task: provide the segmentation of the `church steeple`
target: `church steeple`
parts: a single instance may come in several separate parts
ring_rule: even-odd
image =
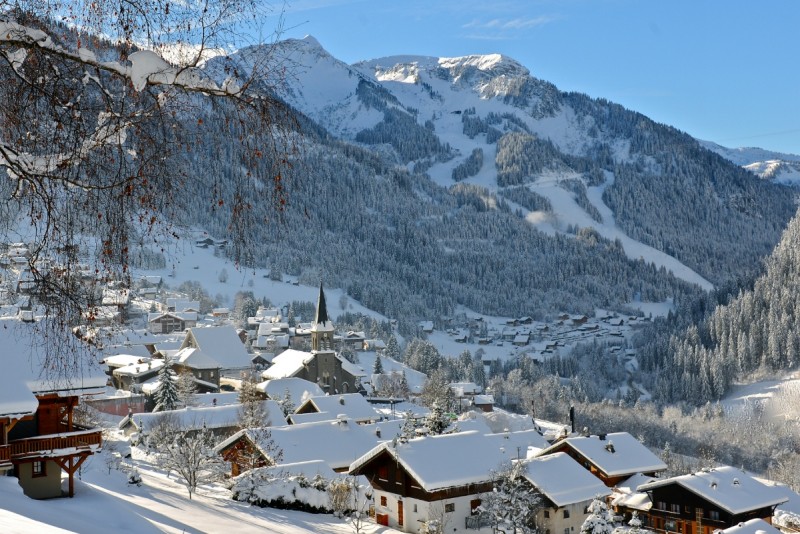
[[[329,322],[327,311],[325,297],[322,282],[320,282],[319,294],[318,299],[315,318],[315,323],[319,324],[323,324]]]
[[[311,338],[312,352],[327,351],[333,351],[334,347],[334,326],[328,315],[322,283],[320,283],[320,288],[316,311],[315,319],[311,329]]]

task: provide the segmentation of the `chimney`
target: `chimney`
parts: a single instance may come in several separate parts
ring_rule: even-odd
[[[571,432],[575,434],[575,417],[574,406],[570,406],[569,413],[571,425]]]

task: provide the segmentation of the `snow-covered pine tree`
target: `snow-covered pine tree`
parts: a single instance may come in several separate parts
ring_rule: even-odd
[[[532,534],[538,531],[535,521],[536,516],[544,504],[542,497],[525,477],[526,464],[521,461],[515,461],[502,467],[495,475],[493,491],[481,496],[480,512],[497,531],[512,532],[519,534]]]
[[[439,402],[434,402],[432,406],[429,414],[426,418],[424,425],[429,435],[438,435],[444,433],[446,429],[450,426],[450,420],[446,415]]]
[[[376,357],[373,368],[373,374],[382,374],[385,372],[384,371],[380,355],[376,355]]]
[[[195,406],[197,403],[194,397],[197,388],[193,374],[187,370],[178,374],[176,387],[177,385],[178,404],[183,407]]]
[[[172,367],[172,363],[169,358],[165,358],[163,366],[159,369],[158,374],[159,383],[154,395],[155,406],[154,411],[163,411],[175,409],[179,403],[178,387],[176,374]]]
[[[606,504],[601,496],[596,496],[588,508],[590,514],[584,522],[581,528],[581,534],[610,534],[613,530],[613,520]]]
[[[269,411],[266,407],[263,396],[256,386],[256,383],[252,374],[246,372],[242,379],[238,399],[241,405],[239,409],[239,426],[243,429],[250,429],[263,427],[271,424],[269,415]]]
[[[388,340],[387,340],[385,352],[384,351],[385,356],[395,360],[399,361],[401,353],[396,337],[394,335],[390,335]]]
[[[294,413],[295,408],[296,408],[292,400],[291,394],[288,388],[286,388],[283,397],[279,399],[276,399],[276,401],[280,406],[283,413],[284,417],[288,417],[290,414]]]

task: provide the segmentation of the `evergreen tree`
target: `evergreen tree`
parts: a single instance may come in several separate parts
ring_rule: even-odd
[[[271,424],[269,415],[269,411],[265,404],[263,395],[256,386],[256,383],[251,373],[246,373],[241,382],[238,399],[240,404],[239,413],[239,426],[243,429],[250,429],[263,427]]]
[[[396,361],[400,361],[401,354],[399,346],[396,338],[394,335],[390,335],[386,345],[386,348],[384,353],[387,357],[392,359]]]
[[[384,372],[383,366],[381,361],[381,357],[380,355],[376,355],[376,356],[373,368],[373,374],[378,375],[383,374]]]
[[[533,534],[538,531],[534,520],[540,509],[545,505],[541,496],[524,476],[526,465],[521,461],[516,461],[502,468],[495,476],[492,492],[481,495],[480,514],[487,518],[496,531],[506,532],[518,534]]]
[[[177,383],[177,393],[180,405],[184,407],[194,406],[198,403],[195,400],[194,396],[196,392],[196,383],[193,374],[187,370],[178,374]]]
[[[590,514],[584,522],[581,528],[581,534],[611,534],[613,530],[613,519],[607,506],[602,497],[597,496],[588,507]]]
[[[424,425],[429,435],[438,435],[444,433],[446,429],[450,426],[450,419],[445,415],[444,411],[438,402],[434,402],[431,407],[429,415],[426,417]]]
[[[282,398],[277,400],[277,401],[280,406],[285,417],[287,417],[293,413],[296,408],[292,400],[291,393],[287,387]]]
[[[157,375],[159,380],[158,386],[154,393],[155,406],[154,411],[159,411],[174,410],[180,402],[178,391],[176,372],[172,368],[172,363],[169,358],[165,358],[163,366],[159,370]]]

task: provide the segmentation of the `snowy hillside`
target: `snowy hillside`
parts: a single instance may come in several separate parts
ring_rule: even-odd
[[[703,146],[736,164],[741,166],[762,178],[789,185],[800,185],[800,155],[780,153],[752,147],[728,148],[709,141],[700,141]]]

